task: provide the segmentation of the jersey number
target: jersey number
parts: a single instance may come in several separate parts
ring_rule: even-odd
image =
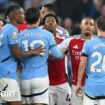
[[[39,44],[43,46],[44,48],[45,46],[45,45],[43,41],[41,40],[34,40],[29,44],[28,40],[23,40],[22,43],[24,45],[25,51],[29,51],[30,49],[33,50],[35,45],[35,44]]]
[[[93,63],[92,63],[91,67],[91,71],[96,72],[98,72],[105,71],[105,56],[102,56],[100,52],[94,52],[92,55],[93,59],[95,57],[97,57],[97,60]],[[100,63],[101,64],[102,61],[102,68],[98,68],[97,70],[96,65],[97,67]]]
[[[67,94],[66,101],[69,101],[70,102],[71,98],[70,100],[70,96],[71,95]]]

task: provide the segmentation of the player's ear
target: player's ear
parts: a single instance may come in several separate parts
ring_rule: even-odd
[[[83,26],[82,25],[81,23],[79,26],[79,27],[81,30]]]
[[[18,14],[15,14],[14,18],[17,19],[18,18]]]

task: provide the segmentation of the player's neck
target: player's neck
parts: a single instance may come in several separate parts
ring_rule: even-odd
[[[54,36],[55,38],[57,33],[56,31],[57,30],[53,31],[52,33]]]
[[[16,27],[19,25],[14,21],[9,21],[9,23],[10,23]]]
[[[13,18],[8,18],[8,21],[7,22],[15,26],[16,28],[18,25],[17,20]]]
[[[38,27],[38,24],[29,24],[28,26],[29,28]]]

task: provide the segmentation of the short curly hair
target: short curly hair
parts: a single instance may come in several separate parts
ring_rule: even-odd
[[[58,23],[58,19],[55,15],[51,14],[47,14],[44,18],[42,23],[44,26],[46,18],[52,16],[50,17],[54,17],[56,21],[57,25]]]

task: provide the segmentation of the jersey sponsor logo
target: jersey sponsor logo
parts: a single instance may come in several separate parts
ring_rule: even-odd
[[[81,51],[78,51],[72,50],[72,55],[76,58],[74,59],[79,60],[81,55]]]

